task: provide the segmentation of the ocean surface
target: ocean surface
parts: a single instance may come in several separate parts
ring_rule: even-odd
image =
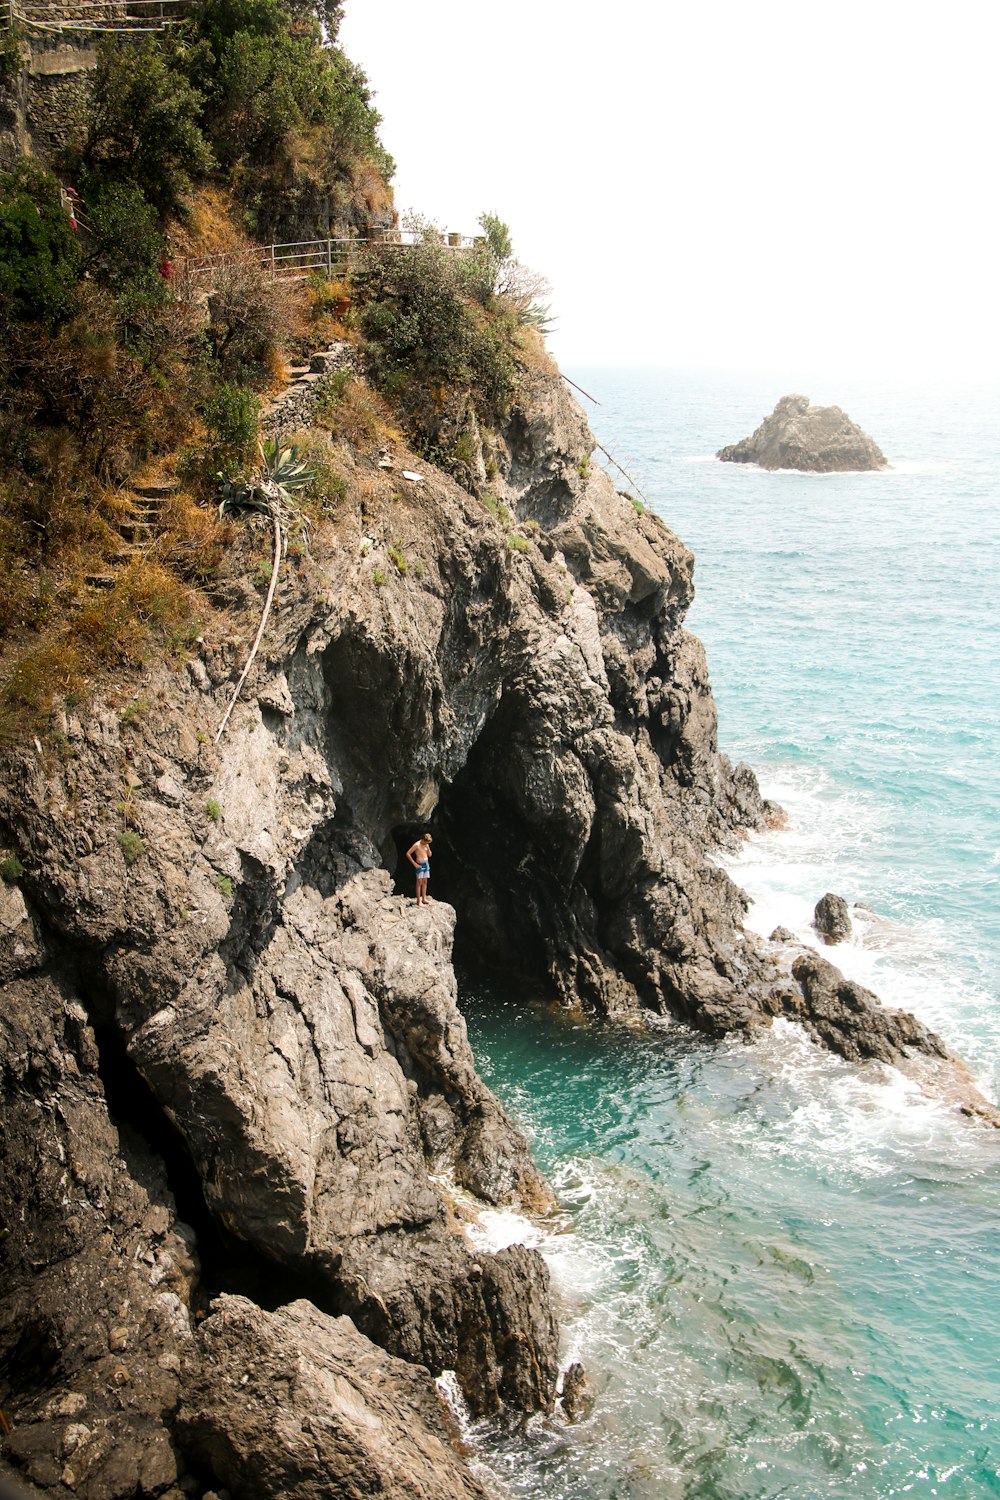
[[[481,1071],[524,1127],[561,1201],[557,1218],[541,1227],[505,1213],[486,1214],[477,1232],[486,1246],[526,1239],[547,1255],[561,1307],[565,1357],[584,1361],[595,1393],[592,1414],[574,1428],[538,1420],[505,1428],[468,1424],[480,1462],[515,1495],[544,1500],[766,1500],[776,1497],[1000,1496],[1000,1135],[964,1123],[891,1070],[850,1068],[782,1021],[761,1042],[711,1044],[669,1024],[643,1033],[566,1020],[534,996],[466,984],[462,998]],[[753,899],[749,924],[766,935],[780,922],[807,939],[813,904],[828,889],[864,905],[851,940],[829,954],[847,972],[940,1031],[994,1101],[1000,1088],[1000,814],[996,792],[1000,722],[1000,390],[674,371],[569,370],[601,405],[585,404],[596,436],[628,470],[648,503],[696,553],[697,598],[687,624],[705,643],[719,712],[721,748],[755,767],[765,792],[789,811],[789,827],[753,838],[728,868]],[[771,474],[715,461],[714,450],[749,433],[791,389],[845,408],[880,444],[893,467],[878,475]]]

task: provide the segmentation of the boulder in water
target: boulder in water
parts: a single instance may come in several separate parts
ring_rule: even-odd
[[[874,441],[838,407],[811,406],[807,396],[792,394],[780,399],[771,415],[766,418],[751,436],[718,451],[716,456],[722,461],[757,465],[767,470],[790,469],[821,472],[882,470],[888,467],[886,459]]]
[[[817,932],[826,944],[835,944],[848,940],[853,932],[848,906],[843,897],[827,892],[815,906],[813,925]]]

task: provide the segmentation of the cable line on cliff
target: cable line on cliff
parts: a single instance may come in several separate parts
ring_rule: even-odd
[[[575,389],[596,405],[600,405],[601,402],[574,381],[563,372],[560,372],[564,380]]]
[[[646,505],[650,503],[636,482],[628,472],[621,464],[603,445],[598,442],[594,445],[618,471]],[[600,401],[564,373],[560,372],[565,382],[596,405],[601,405]]]

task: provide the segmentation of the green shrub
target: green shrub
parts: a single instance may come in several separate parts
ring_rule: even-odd
[[[454,457],[459,463],[471,466],[475,461],[476,454],[474,441],[470,433],[462,432],[456,440],[453,451]]]
[[[24,868],[16,854],[9,854],[0,859],[0,879],[6,883],[12,883],[18,880],[24,873]]]
[[[0,83],[14,78],[19,74],[24,63],[21,45],[21,36],[19,28],[8,23],[0,34]]]
[[[361,326],[376,383],[387,393],[406,390],[404,376],[413,377],[424,391],[439,386],[468,392],[478,415],[492,423],[506,415],[515,392],[517,373],[513,355],[512,323],[501,314],[489,311],[470,294],[466,258],[442,247],[436,232],[424,225],[422,239],[404,254],[397,250],[373,251],[360,266],[355,279]]]
[[[408,563],[400,546],[397,544],[388,547],[388,556],[400,574],[405,575],[408,571]]]
[[[630,503],[637,514],[641,515],[645,513],[647,508],[643,502],[636,497],[628,496]]]
[[[221,820],[222,814],[222,809],[220,803],[214,798],[207,798],[205,804],[205,810],[206,814],[211,821],[217,823]]]
[[[118,834],[117,841],[127,867],[131,867],[136,863],[145,851],[143,840],[138,833],[131,830],[125,830]]]
[[[326,6],[263,0],[206,0],[195,10],[193,34],[197,39],[187,55],[188,78],[205,95],[204,128],[222,164],[230,169],[251,163],[255,169],[279,160],[292,132],[324,128],[335,165],[346,165],[351,158],[368,157],[387,175],[392,167],[380,145],[377,131],[380,117],[372,106],[366,76],[335,46],[321,46],[322,33],[317,21],[325,19]]]
[[[336,410],[344,400],[353,377],[349,369],[344,368],[328,373],[319,384],[319,392],[315,412],[318,422],[325,423],[334,416]]]
[[[528,550],[530,544],[527,539],[515,533],[508,533],[506,539],[506,545],[509,550],[513,551],[522,552]]]
[[[166,287],[158,270],[165,251],[165,241],[159,230],[157,212],[135,184],[93,178],[82,183],[89,232],[93,247],[87,258],[86,268],[95,278],[118,295],[128,292],[155,301],[162,299]]]
[[[225,898],[231,897],[233,890],[233,882],[230,877],[223,875],[219,875],[216,879],[216,887]]]
[[[249,389],[233,382],[223,382],[207,402],[203,414],[208,436],[210,464],[213,469],[243,463],[252,457],[256,444],[260,415],[260,403],[258,397]]]
[[[373,573],[373,581],[376,587],[382,587],[386,581],[386,576],[382,570],[376,569]]]
[[[482,495],[482,502],[487,509],[502,526],[509,527],[513,518],[508,508],[492,493],[487,492]]]
[[[0,319],[4,311],[16,321],[46,320],[50,322],[71,311],[74,290],[81,272],[82,252],[69,223],[57,180],[30,162],[22,162],[15,171],[0,176]]]

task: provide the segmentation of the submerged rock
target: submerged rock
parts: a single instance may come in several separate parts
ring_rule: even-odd
[[[852,924],[847,902],[841,896],[828,892],[818,902],[814,910],[813,926],[824,942],[829,945],[837,944],[848,940],[852,933]]]
[[[874,441],[837,406],[821,407],[810,405],[808,397],[792,394],[780,399],[771,415],[766,418],[751,436],[719,450],[716,456],[722,461],[757,465],[768,470],[789,469],[819,472],[880,470],[888,467],[886,459]]]

